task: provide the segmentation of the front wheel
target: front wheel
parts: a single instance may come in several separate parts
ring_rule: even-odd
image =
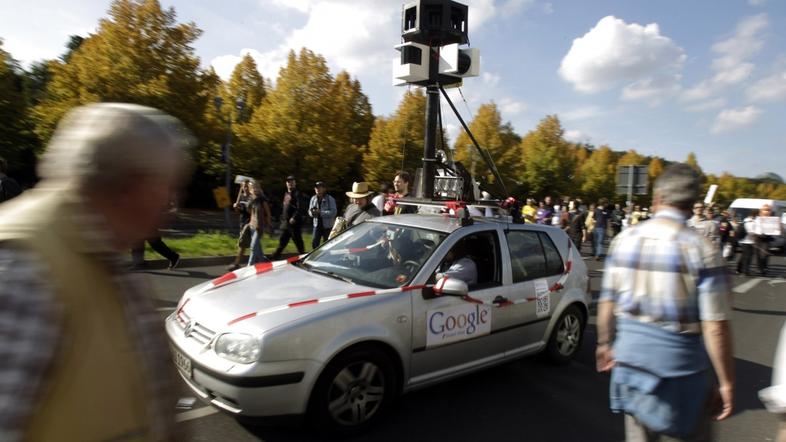
[[[319,429],[334,433],[349,434],[360,432],[372,425],[382,416],[393,401],[396,391],[396,372],[390,359],[385,353],[373,347],[360,347],[341,354],[331,361],[319,378],[313,390],[309,407],[309,419]]]
[[[545,354],[549,361],[556,364],[564,364],[570,361],[576,354],[580,348],[582,340],[585,323],[584,316],[577,306],[571,304],[562,314],[553,329],[546,348]]]

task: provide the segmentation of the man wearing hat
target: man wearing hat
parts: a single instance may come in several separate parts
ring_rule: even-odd
[[[326,184],[322,181],[316,181],[314,189],[316,194],[311,197],[309,205],[309,214],[313,219],[313,230],[312,249],[316,249],[320,243],[328,239],[329,235],[334,223],[337,213],[337,207],[335,199],[330,195],[326,193]]]
[[[347,222],[347,228],[359,224],[368,219],[380,216],[379,210],[371,201],[370,197],[374,192],[369,189],[367,182],[353,182],[352,191],[345,193],[351,200],[352,204],[347,207],[344,216]]]
[[[301,230],[303,220],[301,210],[300,202],[301,196],[296,187],[296,177],[290,174],[286,179],[286,184],[287,190],[284,195],[282,206],[281,221],[281,234],[279,240],[279,244],[273,256],[274,260],[280,259],[282,251],[286,246],[291,238],[296,246],[299,254],[304,254],[305,250]]]

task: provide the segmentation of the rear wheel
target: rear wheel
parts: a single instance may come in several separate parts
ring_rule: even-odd
[[[309,418],[318,429],[335,433],[348,434],[362,431],[372,425],[386,412],[395,397],[397,381],[393,363],[383,351],[370,346],[364,346],[342,353],[329,363],[317,382],[312,393],[309,409]]]
[[[564,364],[570,361],[576,354],[580,348],[582,340],[585,323],[584,315],[576,305],[570,305],[562,314],[553,329],[546,348],[545,354],[549,361],[558,364]]]

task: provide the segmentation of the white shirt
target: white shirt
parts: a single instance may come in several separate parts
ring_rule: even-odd
[[[437,275],[438,279],[447,276],[461,280],[465,282],[469,285],[476,284],[477,282],[477,267],[475,263],[471,258],[465,256],[452,263],[450,267],[443,273]]]
[[[372,199],[372,204],[374,204],[377,208],[381,215],[384,211],[384,205],[386,197],[384,194],[379,194]]]

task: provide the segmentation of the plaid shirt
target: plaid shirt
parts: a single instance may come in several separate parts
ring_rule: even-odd
[[[662,209],[653,219],[626,230],[619,234],[612,243],[603,276],[600,301],[611,301],[615,303],[615,313],[617,317],[637,320],[641,322],[655,324],[674,332],[701,333],[701,321],[718,321],[731,319],[731,305],[728,274],[717,247],[691,229],[685,227],[683,214],[671,209]]]
[[[56,362],[53,358],[59,344],[64,338],[61,332],[62,307],[57,301],[54,294],[55,288],[48,283],[47,269],[36,255],[30,251],[0,248],[0,441],[23,440],[27,421],[47,387],[46,370]],[[110,237],[101,218],[83,208],[73,221],[81,226],[83,239],[91,248],[90,252],[105,265],[121,295],[126,315],[146,377],[150,398],[150,412],[153,426],[147,436],[148,440],[173,440],[175,386],[171,361],[162,322],[141,284],[134,276],[123,271],[124,261],[111,247]]]

